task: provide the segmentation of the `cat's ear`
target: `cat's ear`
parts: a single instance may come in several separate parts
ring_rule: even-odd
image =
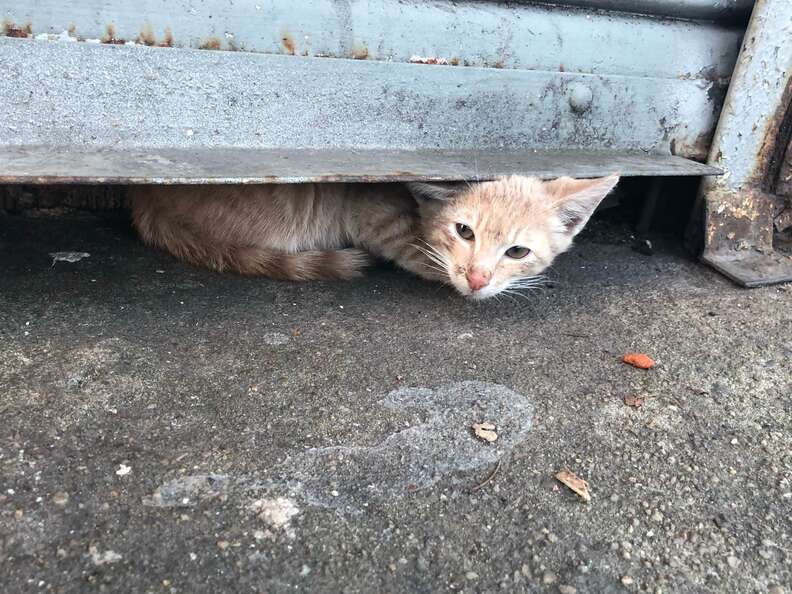
[[[569,234],[573,236],[580,232],[591,216],[598,205],[616,185],[621,177],[615,173],[608,176],[594,179],[575,179],[567,177],[562,177],[545,183],[545,189],[550,194],[553,204],[562,223]]]
[[[429,200],[445,202],[451,200],[458,192],[458,185],[454,184],[428,183],[422,182],[409,182],[405,184],[415,199],[421,202]]]

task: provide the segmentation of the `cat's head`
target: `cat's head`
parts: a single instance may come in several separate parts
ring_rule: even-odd
[[[619,176],[615,174],[606,177],[593,179],[574,179],[565,177],[546,182],[534,177],[510,176],[487,182],[458,185],[415,183],[407,184],[420,206],[424,246],[443,280],[450,283],[464,296],[479,300],[489,298],[503,291],[524,288],[534,283],[531,279],[542,273],[560,253],[566,251],[601,201],[617,184]]]

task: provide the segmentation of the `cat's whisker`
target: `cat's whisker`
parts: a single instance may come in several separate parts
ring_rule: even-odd
[[[517,301],[516,297],[522,298],[527,301],[530,301],[530,297],[518,291],[509,290],[504,288],[501,293],[508,296],[514,296],[510,298],[512,298],[516,303]]]
[[[447,271],[439,267],[431,265],[432,264],[422,263],[424,267],[429,269],[434,270],[444,275],[447,275]]]
[[[438,258],[432,254],[424,250],[417,246],[413,246],[425,255],[433,262],[439,266],[447,273],[448,271],[448,265],[445,261]]]
[[[547,277],[543,275],[534,275],[536,276],[520,277],[514,279],[508,284],[506,288],[511,289],[537,289],[546,287],[549,283]]]
[[[415,244],[409,244],[413,247],[421,252],[433,261],[444,268],[448,273],[449,263],[445,257],[433,246],[424,240],[419,238],[418,240],[424,243],[427,247],[425,248]]]
[[[508,299],[515,303],[517,303],[517,300],[512,296],[511,291],[505,290],[505,289],[493,296],[496,298],[503,297],[509,298]]]

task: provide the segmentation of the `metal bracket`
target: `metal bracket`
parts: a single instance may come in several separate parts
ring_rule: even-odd
[[[708,163],[726,170],[724,177],[703,179],[699,198],[705,213],[705,245],[702,260],[739,284],[749,287],[792,281],[792,257],[774,250],[774,218],[782,208],[782,199],[774,194],[780,166],[792,126],[792,112],[788,109],[792,98],[792,4],[787,0],[758,0],[755,5],[711,147]]]

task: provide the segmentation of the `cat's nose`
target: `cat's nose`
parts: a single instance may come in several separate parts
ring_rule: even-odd
[[[467,281],[469,286],[472,291],[476,291],[480,290],[488,285],[489,281],[489,276],[477,271],[468,271],[466,275]]]

